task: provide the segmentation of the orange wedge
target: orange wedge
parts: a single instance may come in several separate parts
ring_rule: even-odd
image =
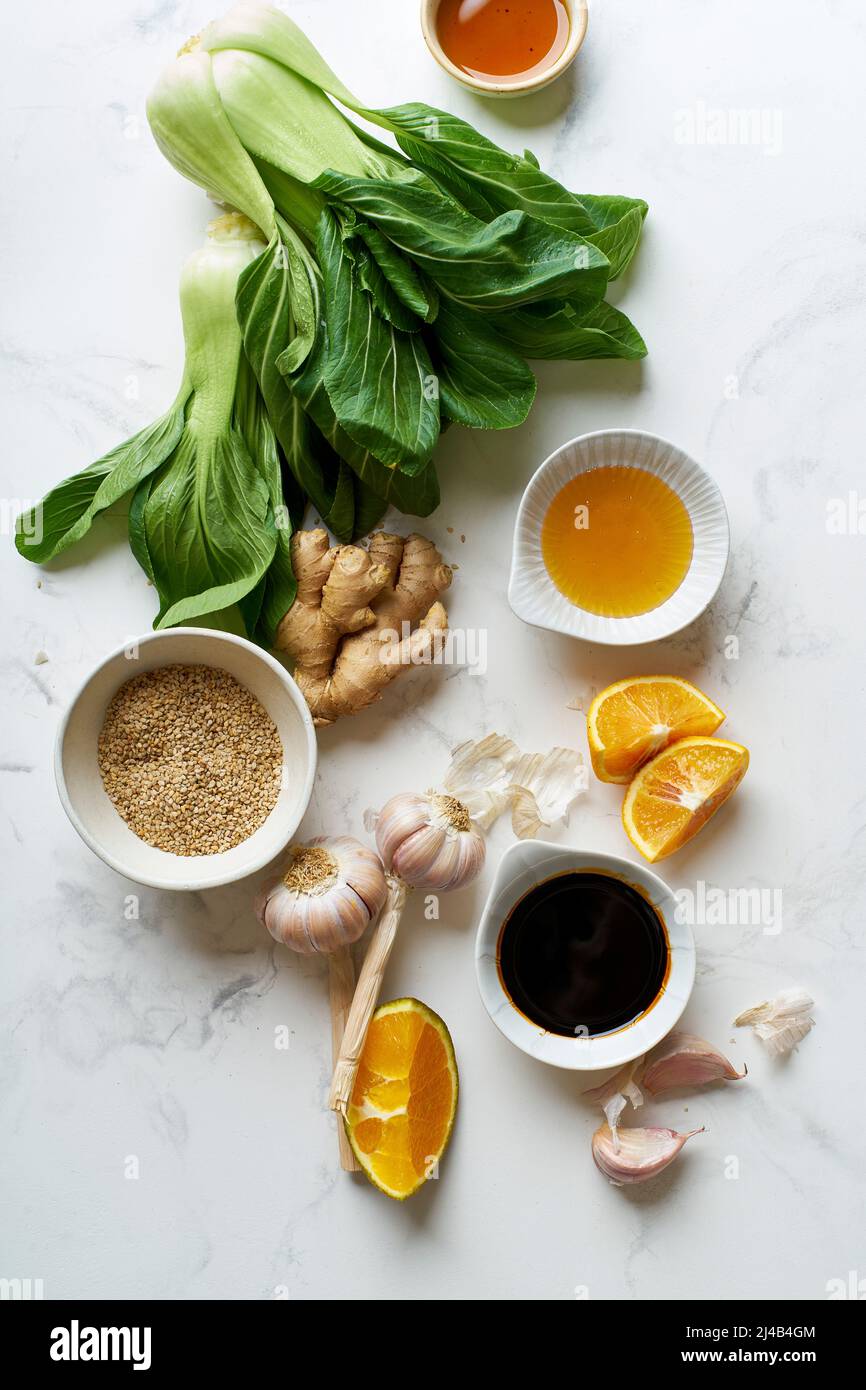
[[[458,1091],[458,1074],[452,1041],[445,1023],[431,1010],[414,998],[403,998],[378,1007],[370,1024],[346,1118],[346,1131],[354,1153],[370,1181],[388,1196],[401,1201],[413,1194],[432,1176],[449,1140],[454,1121]]]
[[[712,734],[725,719],[724,712],[690,682],[674,676],[646,676],[626,679],[612,684],[594,698],[587,716],[588,741],[593,770],[601,781],[626,784],[642,764],[673,742],[684,737]]]
[[[638,771],[625,796],[622,813],[624,828],[631,841],[646,859],[652,862],[665,858],[690,840],[729,797],[740,783],[749,765],[749,750],[728,740],[706,737],[692,737],[680,740],[660,753]]]

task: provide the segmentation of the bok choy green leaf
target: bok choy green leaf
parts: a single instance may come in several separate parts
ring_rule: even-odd
[[[324,382],[328,397],[343,430],[360,446],[369,449],[383,464],[413,475],[428,464],[439,435],[438,391],[430,359],[420,335],[404,332],[377,312],[373,296],[361,289],[352,250],[352,224],[343,223],[327,208],[320,219],[316,244],[328,307],[328,350],[324,370]]]
[[[324,523],[343,541],[350,541],[355,530],[353,478],[349,466],[328,447],[309,422],[277,366],[277,356],[285,351],[293,362],[303,362],[312,347],[321,311],[319,275],[299,240],[285,227],[282,236],[276,235],[267,249],[243,271],[238,281],[236,307],[242,331],[245,353],[255,372],[274,429],[290,469],[301,491],[311,499]]]

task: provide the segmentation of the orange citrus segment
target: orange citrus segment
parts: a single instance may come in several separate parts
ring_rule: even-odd
[[[707,737],[689,737],[681,740],[661,752],[638,772],[626,793],[622,814],[625,831],[636,848],[650,863],[665,858],[690,840],[729,797],[739,784],[749,765],[749,752],[741,745],[725,740]]]
[[[425,1022],[417,1012],[408,1010],[383,1014],[381,1009],[376,1011],[377,1026],[368,1028],[361,1064],[385,1078],[404,1078],[408,1074],[407,1057],[411,1061]]]
[[[400,999],[379,1007],[371,1020],[346,1118],[346,1130],[355,1155],[369,1179],[386,1194],[401,1201],[415,1192],[430,1177],[450,1138],[457,1103],[458,1078],[453,1046],[446,1026],[434,1012],[415,999]]]
[[[642,764],[676,740],[691,736],[712,734],[724,720],[724,712],[690,682],[674,676],[645,676],[626,679],[612,684],[594,698],[587,715],[588,742],[593,769],[601,781],[626,784]]]

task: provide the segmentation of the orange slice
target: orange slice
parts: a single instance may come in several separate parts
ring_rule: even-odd
[[[370,1024],[346,1118],[346,1130],[354,1153],[370,1181],[391,1198],[402,1200],[415,1193],[433,1173],[451,1135],[458,1096],[458,1074],[452,1041],[445,1023],[419,1000],[403,998],[378,1007]]]
[[[749,765],[748,749],[727,740],[705,737],[684,738],[661,752],[638,772],[626,793],[622,813],[624,828],[631,841],[646,859],[652,862],[665,858],[690,840],[729,797],[740,783]]]
[[[591,760],[596,776],[604,782],[627,783],[641,765],[675,740],[691,736],[712,734],[725,719],[724,712],[690,682],[674,676],[645,676],[626,679],[612,684],[594,698],[587,716],[587,731]]]

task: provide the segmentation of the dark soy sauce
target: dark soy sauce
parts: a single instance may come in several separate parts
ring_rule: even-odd
[[[669,968],[669,945],[663,919],[637,889],[615,877],[597,872],[566,872],[537,885],[517,903],[506,920],[499,937],[498,968],[505,991],[519,1011],[547,1031],[566,1036],[597,1036],[623,1027],[647,1011],[664,987]]]

